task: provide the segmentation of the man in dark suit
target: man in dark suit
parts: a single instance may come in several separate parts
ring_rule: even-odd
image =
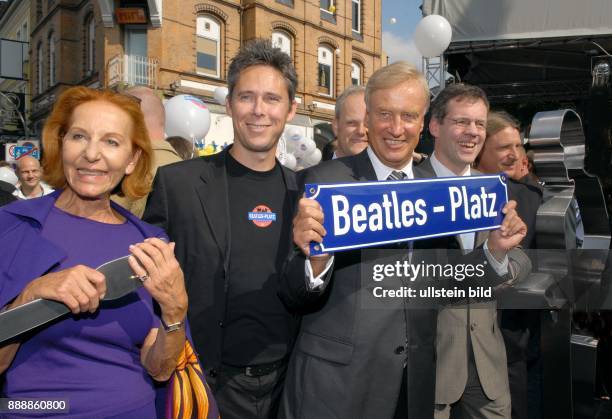
[[[297,327],[297,318],[286,310],[277,294],[278,275],[291,247],[290,226],[298,191],[294,173],[282,167],[275,157],[276,146],[286,123],[294,116],[296,108],[295,95],[297,77],[290,58],[267,41],[257,40],[244,46],[233,59],[228,72],[228,93],[226,109],[233,121],[234,144],[219,154],[160,167],[158,171],[143,219],[164,228],[176,245],[176,255],[184,271],[189,301],[188,316],[196,348],[223,418],[275,418],[289,355],[291,351]]]
[[[322,227],[323,213],[317,202],[303,197],[299,203],[293,230],[295,247],[282,276],[280,295],[288,306],[303,313],[301,328],[290,363],[283,395],[280,416],[286,418],[377,418],[381,419],[402,418],[425,419],[434,416],[436,309],[409,310],[400,299],[381,309],[363,308],[362,303],[372,292],[360,282],[361,256],[359,250],[315,257],[309,257],[309,242],[320,242],[326,233]],[[412,167],[412,154],[422,130],[429,100],[428,86],[423,76],[407,63],[396,62],[375,72],[368,82],[365,93],[369,147],[360,154],[323,163],[305,172],[305,183],[352,182],[411,178],[422,175],[417,167]],[[505,209],[503,232],[491,233],[488,247],[501,257],[522,238],[524,226],[513,209],[515,204],[511,203]],[[455,237],[414,241],[414,252],[422,248],[458,248]]]
[[[537,211],[542,202],[543,194],[542,189],[525,170],[527,157],[523,149],[520,130],[520,123],[508,113],[501,111],[489,113],[485,143],[477,159],[477,168],[485,173],[505,173],[509,176],[508,187],[509,198],[517,201],[517,212],[527,225],[528,232],[521,244],[522,248],[536,248],[535,236]],[[537,406],[528,407],[528,353],[536,360],[539,355],[540,319],[540,310],[502,309],[500,325],[506,348],[513,419],[527,418],[530,410],[535,411]]]

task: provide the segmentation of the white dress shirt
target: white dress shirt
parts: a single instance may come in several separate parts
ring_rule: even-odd
[[[430,156],[430,162],[438,178],[445,177],[471,176],[471,167],[468,165],[465,170],[461,175],[457,175],[441,163],[436,157],[435,152]],[[507,255],[501,263],[490,254],[488,247],[488,238],[484,244],[484,249],[486,258],[497,273],[502,276],[508,273],[508,260]],[[476,233],[472,232],[458,234],[458,238],[464,250],[472,250],[474,247]]]

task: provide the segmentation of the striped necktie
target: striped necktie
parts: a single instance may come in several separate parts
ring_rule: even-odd
[[[407,253],[409,264],[412,258],[413,242],[411,241],[398,243],[397,242],[396,247],[402,249],[408,249],[408,255]],[[390,181],[402,180],[407,178],[407,175],[402,171],[392,171],[386,179]]]
[[[406,178],[408,176],[402,171],[392,171],[390,175],[387,178],[387,180],[393,181],[394,180],[402,180]]]

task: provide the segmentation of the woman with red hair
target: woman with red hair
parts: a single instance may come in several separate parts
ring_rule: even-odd
[[[108,417],[117,418],[156,417],[154,381],[166,381],[175,373],[180,359],[185,363],[187,297],[182,270],[174,256],[174,243],[167,243],[164,231],[143,222],[110,200],[111,193],[118,191],[131,198],[139,198],[147,194],[150,188],[151,148],[141,111],[135,98],[113,92],[74,87],[62,93],[43,129],[44,168],[46,179],[57,191],[45,197],[13,203],[0,209],[0,240],[3,244],[3,257],[0,261],[0,308],[10,309],[40,298],[58,301],[70,308],[70,316],[0,346],[0,373],[4,374],[2,396],[11,399],[66,400],[70,411],[60,413],[64,417]],[[105,276],[94,267],[129,254],[129,265],[144,287],[117,301],[103,301],[106,290]]]

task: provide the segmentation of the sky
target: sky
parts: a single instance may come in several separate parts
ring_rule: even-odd
[[[415,27],[422,17],[421,12],[419,8],[422,4],[422,0],[382,0],[382,30],[383,28],[382,42],[383,50],[389,55],[389,62],[404,60],[411,63],[420,69],[421,67],[421,56],[412,41],[412,37]],[[391,18],[395,18],[396,22],[391,24]]]

